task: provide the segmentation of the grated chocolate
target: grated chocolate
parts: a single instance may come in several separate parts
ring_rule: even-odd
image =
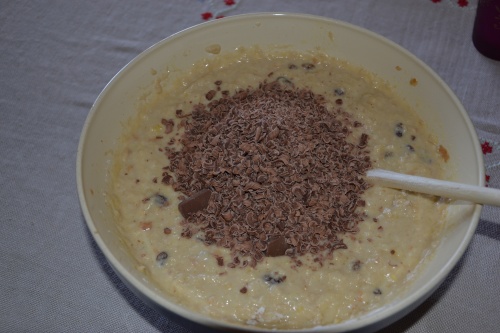
[[[211,190],[211,196],[206,208],[191,213],[182,221],[183,237],[196,237],[206,244],[230,249],[232,258],[227,267],[255,266],[267,256],[289,256],[298,261],[300,256],[311,254],[316,262],[321,262],[335,250],[346,248],[341,235],[357,232],[364,215],[356,209],[366,204],[360,197],[369,186],[363,178],[371,164],[367,148],[368,134],[353,139],[351,128],[355,127],[350,115],[336,105],[336,109],[328,110],[324,98],[306,89],[296,88],[282,79],[271,83],[263,82],[257,88],[238,91],[231,96],[226,92],[217,99],[214,95],[209,103],[195,105],[181,138],[182,149],[178,151],[165,147],[165,153],[171,162],[161,180],[188,198],[202,191]]]

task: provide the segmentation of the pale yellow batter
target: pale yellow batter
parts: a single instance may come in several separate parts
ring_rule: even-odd
[[[351,113],[363,126],[352,130],[368,133],[373,167],[437,178],[444,178],[444,161],[439,152],[439,145],[416,114],[381,81],[366,71],[319,54],[309,55],[292,53],[266,54],[258,49],[240,49],[228,55],[220,54],[195,66],[178,82],[156,82],[163,85],[152,102],[146,104],[124,129],[123,136],[116,153],[110,179],[111,204],[117,212],[116,221],[123,232],[123,237],[144,273],[152,277],[166,296],[188,308],[208,316],[234,323],[272,328],[303,328],[342,322],[384,305],[402,293],[433,249],[444,223],[445,203],[432,197],[373,186],[364,194],[366,219],[359,226],[359,233],[341,235],[348,248],[334,251],[333,259],[319,265],[306,256],[302,258],[303,266],[297,268],[287,256],[267,257],[254,268],[231,268],[219,265],[218,258],[230,262],[228,249],[205,245],[195,237],[187,239],[180,236],[182,215],[178,212],[179,195],[161,182],[162,167],[168,165],[163,149],[171,139],[179,137],[178,124],[186,119],[174,116],[181,108],[186,115],[194,104],[207,103],[205,95],[217,80],[222,81],[221,90],[231,92],[256,86],[262,81],[285,77],[298,87],[304,87],[324,96],[332,108],[340,95],[343,101],[342,108]],[[173,131],[167,134],[161,119],[174,119]],[[313,68],[305,69],[301,64],[314,64]],[[298,66],[294,71],[289,68],[291,64]]]

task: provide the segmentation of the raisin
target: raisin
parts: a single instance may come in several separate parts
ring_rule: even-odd
[[[159,266],[164,266],[168,258],[168,256],[167,252],[163,251],[159,253],[156,258],[156,261]]]
[[[278,284],[279,284],[285,281],[286,279],[286,275],[281,275],[276,272],[273,273],[264,275],[264,277],[263,278],[265,282],[271,284],[271,285]]]
[[[336,88],[334,91],[337,96],[341,96],[345,94],[345,91],[341,88]]]
[[[168,205],[168,201],[167,197],[166,197],[161,194],[155,194],[154,197],[154,202],[159,206],[164,206]]]
[[[304,63],[303,62],[302,67],[307,70],[311,70],[315,68],[315,65],[311,63]]]
[[[291,82],[288,78],[281,76],[279,77],[275,80],[281,84],[292,86],[293,86],[292,80]]]
[[[397,123],[395,127],[395,128],[394,132],[397,137],[402,137],[404,135],[405,129],[402,123]]]

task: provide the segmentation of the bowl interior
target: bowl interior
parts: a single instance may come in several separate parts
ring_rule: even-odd
[[[454,180],[470,184],[484,185],[483,163],[476,134],[466,113],[459,101],[447,86],[431,69],[405,50],[384,38],[363,29],[344,23],[324,18],[305,15],[264,13],[230,17],[196,26],[176,34],[158,43],[141,54],[117,74],[104,89],[94,104],[83,129],[78,152],[77,171],[78,189],[83,212],[92,235],[111,264],[127,283],[148,299],[161,306],[202,324],[215,325],[223,324],[190,312],[159,296],[153,284],[139,272],[120,239],[110,208],[106,204],[107,169],[109,168],[116,139],[120,136],[123,122],[135,113],[138,99],[151,88],[154,79],[151,73],[152,68],[160,73],[168,67],[172,77],[180,75],[195,62],[203,58],[217,56],[206,52],[207,47],[214,44],[221,45],[221,52],[227,52],[242,46],[260,45],[264,49],[280,46],[300,51],[320,50],[333,56],[369,70],[390,83],[398,94],[402,97],[419,113],[449,152]],[[334,327],[314,329],[318,331],[334,328],[338,330],[357,328],[367,325],[386,325],[414,307],[433,291],[446,276],[464,252],[476,227],[481,207],[464,203],[450,206],[450,226],[433,259],[409,291],[406,298],[364,317]],[[410,84],[411,79],[416,79],[417,85]]]

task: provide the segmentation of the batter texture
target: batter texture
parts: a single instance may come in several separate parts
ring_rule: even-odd
[[[339,129],[346,128],[345,145],[350,145],[366,168],[374,167],[434,178],[444,178],[447,155],[416,113],[381,80],[364,70],[319,53],[301,54],[289,51],[265,52],[257,48],[242,48],[227,54],[219,54],[197,64],[179,80],[157,79],[156,96],[141,107],[137,115],[126,124],[117,149],[110,175],[110,202],[116,213],[116,221],[132,254],[137,260],[139,269],[152,278],[167,297],[196,312],[232,323],[270,328],[304,328],[343,322],[379,308],[401,295],[421,268],[439,240],[444,223],[446,202],[438,198],[369,185],[360,177],[358,195],[351,200],[355,205],[351,213],[355,218],[333,238],[317,242],[321,245],[314,250],[304,250],[293,241],[302,234],[298,230],[295,238],[286,233],[287,223],[278,226],[279,221],[299,221],[311,199],[306,196],[305,185],[294,188],[304,205],[283,219],[281,213],[273,213],[269,229],[288,236],[258,243],[250,250],[224,246],[207,236],[207,229],[180,214],[179,203],[204,188],[204,184],[178,185],[180,178],[203,183],[203,177],[186,176],[189,172],[181,173],[177,154],[187,145],[186,134],[198,112],[207,112],[223,98],[231,98],[242,92],[249,94],[263,88],[310,92],[333,118],[340,122]],[[232,198],[220,213],[226,223],[248,223],[238,216],[237,205],[254,205],[244,199],[254,198],[260,182],[255,182],[239,197]],[[265,130],[266,137],[252,137],[253,142],[277,141],[290,125],[282,124]],[[222,200],[215,186],[210,186],[212,201]],[[251,153],[251,147],[240,145],[243,157]],[[211,141],[213,147],[220,143],[212,138],[221,133],[212,130]],[[308,140],[318,139],[312,136],[298,138],[306,147]],[[271,122],[287,118],[283,113]],[[303,147],[296,142],[297,156]],[[292,156],[287,156],[289,164],[297,160]],[[235,181],[234,173],[224,170]],[[194,214],[205,214],[206,209]],[[293,134],[286,140],[295,140]],[[335,240],[337,246],[328,246]]]

